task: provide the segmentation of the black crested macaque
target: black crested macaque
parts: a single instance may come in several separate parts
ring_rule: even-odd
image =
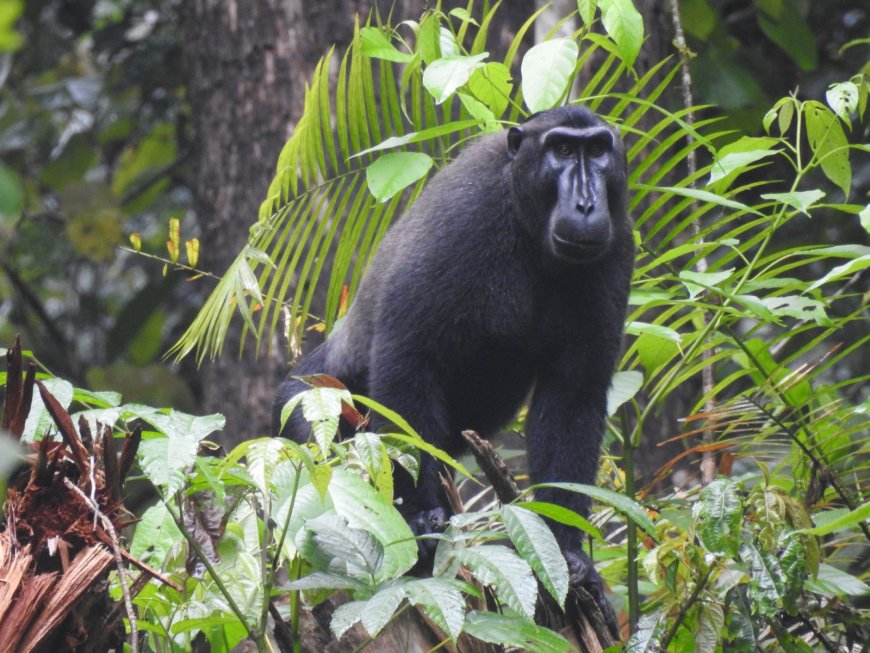
[[[367,395],[398,412],[430,443],[454,455],[463,448],[462,430],[471,429],[488,436],[509,422],[532,391],[526,426],[529,469],[532,481],[595,483],[606,413],[606,395],[620,352],[634,253],[632,226],[627,214],[627,179],[625,149],[617,131],[584,107],[568,106],[538,113],[519,126],[480,138],[434,177],[417,200],[385,236],[347,314],[328,340],[299,363],[292,375],[324,373],[337,377],[355,393]],[[416,488],[405,474],[396,474],[400,509],[416,534],[433,533],[446,516],[434,460],[425,455]],[[554,522],[552,526],[568,561],[573,582],[588,586],[613,625],[613,612],[603,595],[601,579],[583,550],[580,531]],[[535,499],[557,503],[587,516],[590,502],[584,495],[542,488]],[[276,433],[283,404],[309,386],[291,376],[280,386],[274,408]],[[297,408],[281,434],[304,442],[311,431]]]

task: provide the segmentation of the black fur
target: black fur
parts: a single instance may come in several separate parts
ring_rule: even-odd
[[[480,138],[433,178],[419,198],[385,236],[347,316],[325,343],[300,362],[292,375],[326,373],[341,379],[353,392],[368,395],[400,413],[432,444],[455,455],[462,449],[461,429],[473,429],[487,436],[507,424],[532,390],[527,423],[529,470],[533,481],[595,482],[605,418],[606,394],[619,355],[634,253],[631,225],[628,215],[625,152],[618,134],[590,111],[574,106],[539,113],[517,128]],[[432,516],[443,514],[435,463],[426,457],[417,488],[398,483],[402,510],[417,531],[431,531]],[[601,583],[582,551],[579,531],[555,524],[554,531],[569,557],[575,579],[591,584]],[[583,495],[543,489],[536,496],[588,515],[589,503]],[[280,386],[274,409],[276,424],[284,403],[307,386],[291,377]],[[302,441],[308,438],[310,429],[297,409],[282,434]]]

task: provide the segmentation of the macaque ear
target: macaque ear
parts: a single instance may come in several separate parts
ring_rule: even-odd
[[[508,151],[512,159],[515,156],[521,144],[525,134],[521,127],[516,126],[510,128],[507,135],[508,145]]]

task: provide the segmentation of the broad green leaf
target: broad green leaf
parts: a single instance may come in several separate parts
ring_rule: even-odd
[[[302,393],[301,400],[304,418],[310,423],[315,440],[320,448],[322,455],[327,456],[332,443],[337,435],[342,408],[342,400],[350,401],[350,393],[345,389],[326,387],[314,387]]]
[[[755,627],[751,614],[751,607],[745,596],[745,589],[742,585],[728,591],[726,605],[728,611],[726,615],[726,628],[725,639],[723,643],[723,650],[732,653],[755,653],[759,649]]]
[[[22,436],[24,442],[41,440],[45,436],[49,429],[56,433],[56,427],[53,420],[45,407],[40,393],[34,390],[28,415],[25,424]],[[50,378],[43,381],[44,385],[49,392],[64,408],[68,408],[74,396],[74,387],[68,382],[59,378]]]
[[[618,408],[634,397],[643,385],[643,375],[637,371],[621,371],[614,374],[607,395],[607,417],[613,416]]]
[[[434,163],[433,159],[427,154],[420,152],[391,152],[383,155],[366,168],[366,178],[369,189],[373,196],[381,202],[385,202],[409,186],[423,178],[429,171]]]
[[[832,84],[826,92],[826,99],[828,104],[837,116],[839,116],[845,123],[850,123],[850,115],[858,109],[859,91],[857,86],[852,80],[840,83]]]
[[[814,153],[814,160],[818,161],[826,177],[843,190],[844,196],[848,198],[851,184],[851,167],[848,154],[848,142],[839,119],[825,106],[817,102],[808,102],[803,105],[806,119],[806,131],[809,143]]]
[[[528,563],[507,547],[499,545],[476,545],[459,550],[456,554],[458,561],[466,566],[469,570],[480,582],[493,588],[499,600],[512,609],[533,620],[537,595],[537,585]]]
[[[373,534],[384,547],[384,560],[377,575],[378,580],[383,580],[400,575],[412,567],[417,559],[417,546],[412,533],[406,522],[390,501],[384,498],[377,490],[354,474],[341,469],[335,469],[328,490],[331,499],[337,514],[346,518],[351,527],[363,529]]]
[[[694,642],[693,653],[715,653],[725,621],[725,616],[721,604],[710,601],[708,602],[699,602],[699,612],[697,625],[694,629]]]
[[[860,222],[862,226],[866,232],[870,233],[870,205],[867,205],[864,209],[859,212],[859,216]]]
[[[870,596],[870,586],[854,576],[831,565],[822,562],[819,568],[817,577],[806,580],[806,586],[810,590],[826,596]]]
[[[799,597],[808,574],[806,555],[802,537],[792,532],[783,532],[779,538],[777,555],[783,576],[783,606],[791,614],[795,614],[797,610],[796,602]]]
[[[374,27],[364,27],[360,29],[361,45],[361,53],[370,57],[382,59],[394,62],[401,62],[405,63],[414,59],[414,55],[412,54],[399,51],[393,44],[389,36],[381,29]]]
[[[705,548],[713,554],[735,557],[738,551],[740,530],[743,518],[743,506],[739,492],[739,486],[733,481],[726,479],[716,479],[701,491],[699,499],[694,505],[693,511],[698,537]]]
[[[575,650],[570,643],[560,635],[518,615],[472,611],[467,615],[463,631],[473,637],[488,643],[509,646],[533,653],[570,653]]]
[[[589,27],[591,26],[595,18],[595,14],[598,4],[598,0],[577,0],[578,8],[584,26]]]
[[[682,342],[682,335],[678,332],[668,327],[661,325],[635,321],[626,323],[625,330],[626,333],[634,335],[649,334],[679,344]]]
[[[456,581],[439,578],[426,578],[410,581],[404,585],[408,600],[413,604],[423,608],[428,616],[449,636],[455,641],[461,632],[465,618],[465,601]]]
[[[749,137],[745,136],[723,147],[717,152],[712,168],[708,185],[713,183],[733,173],[738,173],[756,161],[778,153],[777,149],[770,149],[778,143],[778,139],[765,137]]]
[[[454,92],[468,81],[473,72],[482,66],[485,59],[489,56],[487,51],[479,54],[471,56],[454,55],[441,58],[426,67],[423,76],[423,85],[435,99],[436,103],[440,104],[447,100]],[[444,48],[442,43],[442,53]]]
[[[270,488],[275,467],[279,463],[281,453],[284,449],[283,443],[279,440],[269,438],[259,440],[251,444],[246,455],[247,470],[259,490],[267,499],[270,495]]]
[[[766,35],[792,58],[803,71],[810,71],[815,69],[817,65],[817,45],[813,32],[799,12],[798,5],[790,0],[755,0],[758,24]]]
[[[367,530],[351,527],[346,518],[328,513],[306,521],[301,543],[300,550],[304,558],[317,569],[324,572],[344,574],[360,580],[370,580],[378,573],[384,561],[384,545]]]
[[[624,649],[624,653],[660,653],[661,649],[661,643],[668,627],[667,611],[655,611],[657,612],[642,615],[638,622],[636,627]]]
[[[23,207],[24,193],[17,175],[8,167],[0,162],[0,216],[18,217]]]
[[[491,109],[475,98],[465,93],[460,93],[457,94],[464,108],[476,119],[484,123],[484,131],[499,131],[503,128],[500,123],[496,122],[495,117]]]
[[[834,268],[824,276],[810,285],[807,289],[807,292],[813,290],[833,281],[852,275],[870,267],[870,254],[860,257]]]
[[[343,604],[334,610],[330,624],[330,628],[337,639],[340,639],[344,633],[348,631],[354,624],[360,621],[366,610],[366,601],[353,601]]]
[[[371,637],[376,638],[382,629],[387,625],[401,603],[407,596],[403,585],[388,584],[377,591],[366,603],[366,608],[361,617],[361,623]]]
[[[513,89],[510,71],[505,65],[499,62],[489,62],[474,71],[467,83],[467,87],[471,94],[489,108],[497,119],[502,117],[509,104]]]
[[[147,477],[154,485],[160,487],[165,496],[171,496],[183,488],[186,482],[187,468],[194,464],[199,443],[198,439],[192,434],[180,434],[166,437],[158,437],[142,441],[137,453],[140,466]]]
[[[288,584],[286,588],[292,591],[301,590],[315,590],[319,589],[340,590],[365,590],[369,587],[364,583],[347,575],[333,574],[318,571],[314,571]]]
[[[149,563],[158,568],[163,568],[169,554],[174,548],[176,554],[181,552],[183,537],[169,511],[162,502],[158,503],[148,508],[136,524],[133,539],[130,545],[130,554],[138,560]]]
[[[571,84],[579,52],[577,43],[569,39],[554,39],[537,44],[529,49],[521,61],[521,83],[524,102],[533,113],[552,108],[557,104]]]
[[[813,528],[804,530],[803,532],[820,537],[834,532],[851,528],[866,520],[870,519],[870,502],[867,502],[855,509],[837,518],[820,525]]]
[[[543,520],[535,513],[525,509],[520,505],[514,506],[503,506],[501,512],[509,537],[519,553],[530,565],[544,586],[563,608],[569,585],[569,577],[567,564],[553,533]]]
[[[642,16],[637,10],[631,0],[599,0],[599,4],[602,14],[602,23],[606,31],[616,44],[620,57],[627,68],[631,69],[640,51],[644,38],[644,28]]]
[[[749,594],[757,613],[765,618],[774,618],[778,611],[783,608],[784,589],[783,574],[775,555],[765,550],[760,549],[753,543],[745,541],[740,545],[740,557],[749,564],[750,570]]]
[[[647,332],[643,332],[638,338],[635,345],[638,353],[638,359],[649,377],[660,367],[668,362],[678,353],[680,349],[679,345],[670,338],[664,338],[655,333]]]
[[[606,489],[584,484],[559,482],[561,483],[548,483],[536,485],[535,487],[551,487],[584,494],[600,502],[608,505],[623,513],[649,534],[656,538],[655,527],[642,505],[624,495]]]
[[[137,405],[127,405],[125,411],[142,419],[150,424],[156,429],[170,437],[189,437],[198,442],[211,434],[224,428],[226,420],[223,415],[215,414],[200,416],[191,415],[173,409],[167,413],[146,407],[142,410]]]
[[[556,522],[577,528],[596,540],[603,541],[603,536],[600,530],[586,519],[576,512],[553,503],[532,501],[528,501],[521,504],[524,509],[532,511],[540,515]]]
[[[714,272],[697,272],[690,270],[684,270],[679,273],[679,277],[683,282],[689,294],[689,299],[695,299],[702,292],[710,288],[714,288],[730,278],[734,274],[735,268],[730,268],[726,270]]]
[[[441,17],[437,12],[428,13],[422,18],[417,35],[417,48],[424,64],[429,64],[441,57],[440,34],[441,29],[440,24]]]
[[[816,189],[805,191],[795,191],[791,192],[762,194],[762,198],[784,203],[809,216],[808,210],[811,206],[825,197],[825,192]]]

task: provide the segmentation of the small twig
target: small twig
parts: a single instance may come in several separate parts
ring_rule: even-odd
[[[695,122],[695,113],[690,110],[693,105],[692,83],[689,64],[692,54],[686,42],[679,11],[678,0],[670,0],[670,4],[676,44],[680,60],[681,84],[684,106],[688,111],[685,122],[691,127]],[[711,360],[716,350],[707,348],[701,352],[701,358],[706,363],[702,369],[702,387],[703,395],[708,397],[705,406],[709,412],[715,405],[712,395],[714,380]],[[716,472],[715,453],[709,449],[702,452],[701,471],[703,484],[708,484],[714,480]],[[695,148],[690,148],[687,157],[688,177],[694,180],[697,173],[697,154]],[[696,220],[692,222],[693,235],[699,245],[704,245],[699,222]],[[696,270],[703,275],[708,269],[707,257],[702,255],[696,262]],[[703,444],[712,444],[714,440],[713,429],[706,429],[703,434]],[[695,212],[698,205],[693,201],[690,209]],[[692,136],[688,133],[687,139],[691,144]],[[702,318],[707,322],[706,313]]]
[[[127,571],[122,559],[118,537],[111,520],[101,511],[99,505],[67,478],[63,478],[67,488],[73,491],[81,497],[94,513],[95,517],[99,517],[104,529],[110,534],[115,561],[130,626],[130,647],[131,653],[138,653],[138,630],[127,578]]]
[[[689,597],[681,606],[679,612],[669,630],[660,644],[660,650],[666,651],[670,641],[673,639],[692,606],[693,606],[706,586],[715,568],[711,566],[703,578],[698,583]]]

